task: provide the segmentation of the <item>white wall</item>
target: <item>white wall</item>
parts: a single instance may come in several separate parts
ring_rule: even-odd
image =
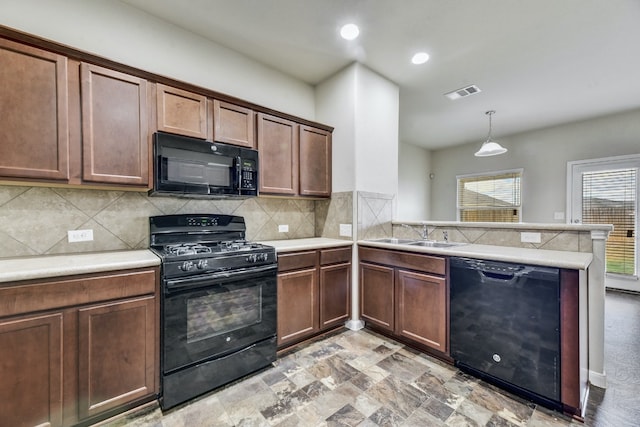
[[[316,120],[323,123],[327,123],[334,127],[334,131],[332,135],[332,192],[351,191],[355,190],[355,128],[356,122],[355,118],[356,94],[356,67],[349,66],[323,82],[316,86]]]
[[[483,136],[479,135],[477,142],[447,149],[436,150],[431,153],[432,172],[436,175],[432,181],[431,196],[431,220],[456,220],[456,175],[519,168],[524,168],[522,196],[523,222],[540,222],[544,223],[563,222],[565,220],[554,220],[554,212],[564,212],[566,207],[566,169],[568,161],[579,160],[640,153],[640,109],[612,115],[558,126],[502,138],[495,139],[509,150],[506,154],[494,157],[476,158],[473,154],[481,144]]]
[[[396,195],[398,187],[398,153],[399,89],[396,84],[375,73],[361,64],[354,64],[356,75],[356,108],[355,112],[356,122],[356,150],[355,154],[356,176],[356,189],[361,191]]]
[[[405,143],[400,143],[398,159],[399,163],[398,170],[398,190],[397,213],[395,220],[424,220],[430,218],[430,214],[429,210],[430,204],[431,181],[429,177],[431,170],[430,160],[431,158],[431,152],[425,148]]]
[[[238,53],[177,27],[167,23],[119,1],[107,0],[1,0],[0,5],[0,24],[141,69],[240,98],[257,104],[304,118],[315,120],[314,92],[311,86],[252,60]]]
[[[399,90],[398,86],[359,63],[353,63],[316,87],[316,101],[317,120],[335,125],[333,137],[333,191],[349,191],[353,190],[396,195],[398,187],[398,124]]]

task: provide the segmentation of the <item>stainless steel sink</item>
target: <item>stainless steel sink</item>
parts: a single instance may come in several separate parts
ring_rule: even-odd
[[[380,243],[399,244],[408,244],[415,241],[415,239],[408,239],[388,238],[382,238],[378,239],[372,239],[368,241]]]
[[[413,241],[407,244],[414,246],[430,247],[439,248],[446,248],[464,245],[466,243],[456,242],[447,242],[437,241],[424,240],[420,241]]]

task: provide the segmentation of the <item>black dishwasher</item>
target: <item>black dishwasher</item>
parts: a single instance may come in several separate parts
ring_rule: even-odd
[[[466,258],[452,257],[450,261],[450,354],[459,368],[517,394],[554,409],[561,410],[560,380],[560,271],[556,268],[523,265]]]

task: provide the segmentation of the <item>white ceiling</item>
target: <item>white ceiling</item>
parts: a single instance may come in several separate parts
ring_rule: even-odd
[[[484,140],[488,130],[487,110],[496,110],[493,120],[493,135],[497,140],[501,136],[604,115],[640,107],[640,0],[187,0],[122,0],[129,4],[232,49],[312,85],[320,82],[354,61],[358,61],[397,84],[400,89],[400,141],[431,148]],[[450,101],[442,94],[471,84],[477,84],[483,92],[457,101]],[[340,25],[354,21],[360,28],[360,37],[349,43],[338,36]],[[411,55],[422,49],[432,57],[425,65],[417,66],[410,63]]]

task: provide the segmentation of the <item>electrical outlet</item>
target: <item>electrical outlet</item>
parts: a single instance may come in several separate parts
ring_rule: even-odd
[[[563,212],[554,212],[554,220],[564,220],[565,218],[565,213]]]
[[[534,243],[540,243],[541,241],[541,233],[533,232],[521,232],[521,242]]]
[[[352,225],[350,224],[339,224],[339,235],[345,237],[352,237]]]
[[[289,228],[288,224],[284,224],[282,225],[278,225],[278,231],[282,233],[284,233],[289,232]]]
[[[74,242],[93,241],[93,229],[86,229],[84,230],[68,230],[68,242],[70,243]]]

